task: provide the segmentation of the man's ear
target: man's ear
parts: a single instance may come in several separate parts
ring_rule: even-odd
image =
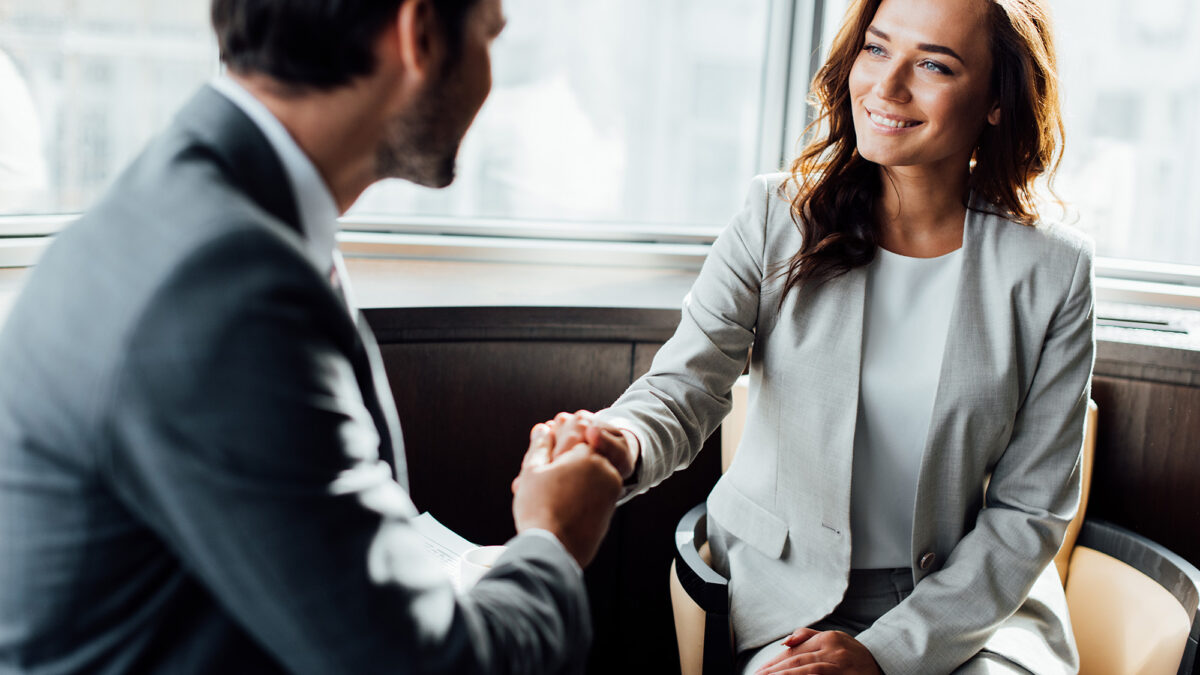
[[[423,79],[436,69],[444,58],[445,46],[438,24],[438,19],[430,0],[406,0],[400,5],[395,21],[396,35],[395,50],[401,66],[407,73]]]
[[[996,101],[986,117],[988,124],[994,126],[998,126],[1001,120],[1001,110],[999,102]]]

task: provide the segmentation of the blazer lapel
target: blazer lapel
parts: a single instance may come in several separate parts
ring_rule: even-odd
[[[990,460],[985,449],[1006,432],[1003,422],[1010,390],[1012,318],[1008,309],[995,304],[1007,302],[989,283],[988,269],[994,264],[1004,264],[990,248],[993,241],[991,227],[1017,226],[988,214],[969,209],[964,225],[961,275],[948,330],[918,482],[913,533],[913,553],[917,558],[930,551],[949,552],[956,541],[933,541],[936,532],[953,532],[956,528],[938,527],[938,513],[975,513],[983,501],[982,480]],[[937,503],[923,495],[942,495]]]
[[[797,504],[840,541],[837,554],[843,558],[835,563],[849,569],[849,525],[852,464],[860,381],[866,282],[866,267],[859,267],[826,282],[822,288],[801,298],[799,293],[790,294],[785,306],[786,316],[799,327],[802,340],[793,351],[783,350],[793,362],[782,362],[777,366],[795,371],[801,388],[783,394],[794,398],[781,404],[785,407],[802,406],[794,414],[805,423],[793,429],[794,437],[788,440],[800,447],[819,449],[833,460],[818,464],[781,459],[777,484],[783,503]]]
[[[827,353],[831,368],[836,372],[844,373],[843,377],[828,378],[822,385],[827,403],[828,437],[824,446],[841,458],[837,464],[835,493],[825,492],[826,497],[832,496],[837,503],[836,511],[840,516],[836,522],[827,515],[822,525],[834,530],[848,542],[851,489],[851,478],[861,379],[863,328],[866,297],[867,267],[859,267],[832,281],[837,285],[836,301],[842,306],[837,317],[838,325],[834,330],[823,334],[839,336]],[[849,545],[841,551],[846,557],[846,568],[849,568]]]
[[[260,129],[237,106],[211,87],[204,86],[179,113],[178,124],[202,141],[232,184],[241,190],[267,212],[304,238],[296,200],[281,161]],[[356,344],[350,356],[362,396],[380,435],[380,458],[392,465],[398,483],[408,490],[407,472],[399,423],[378,346],[360,311],[352,310]],[[339,297],[339,307],[345,308],[344,299],[331,287],[331,293]]]

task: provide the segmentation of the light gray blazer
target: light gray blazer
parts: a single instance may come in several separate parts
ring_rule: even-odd
[[[1091,247],[1082,235],[1062,225],[1024,226],[972,209],[965,220],[962,270],[919,478],[911,552],[915,593],[858,636],[888,674],[949,672],[986,647],[1039,673],[1074,672],[1077,663],[1062,590],[1051,563],[1080,497],[1080,448],[1094,352]],[[738,454],[708,499],[710,538],[730,542],[716,550],[716,567],[730,576],[731,612],[738,651],[763,645],[826,616],[839,604],[847,585],[851,556],[850,499],[852,454],[858,399],[866,270],[860,267],[813,290],[788,293],[780,308],[783,278],[773,273],[799,249],[800,234],[778,189],[785,175],[756,177],[746,205],[719,238],[684,304],[678,330],[658,353],[651,370],[601,415],[636,432],[644,454],[632,494],[647,490],[688,464],[730,409],[730,391],[752,348],[749,414]]]

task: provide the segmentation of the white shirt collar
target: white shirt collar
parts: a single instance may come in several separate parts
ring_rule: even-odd
[[[313,164],[279,120],[254,96],[229,76],[221,74],[211,82],[211,86],[226,97],[247,115],[263,133],[282,164],[295,199],[309,259],[323,275],[327,275],[333,264],[336,239],[338,210],[331,192]]]

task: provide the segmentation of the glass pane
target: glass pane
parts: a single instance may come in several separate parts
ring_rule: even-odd
[[[1053,3],[1059,40],[1059,53],[1066,119],[1066,151],[1056,190],[1079,214],[1079,225],[1096,239],[1098,255],[1200,265],[1200,101],[1200,5],[1193,0],[1059,0]]]
[[[463,144],[456,183],[438,192],[391,180],[371,188],[353,209],[353,213],[632,222],[688,225],[725,223],[741,204],[750,176],[773,167],[757,166],[770,0],[599,0],[567,2],[560,0],[505,0],[509,24],[494,47],[494,90]]]
[[[77,212],[86,208],[157,130],[161,129],[197,86],[212,76],[216,67],[216,50],[208,20],[208,2],[201,0],[0,0],[0,159],[0,214]]]

